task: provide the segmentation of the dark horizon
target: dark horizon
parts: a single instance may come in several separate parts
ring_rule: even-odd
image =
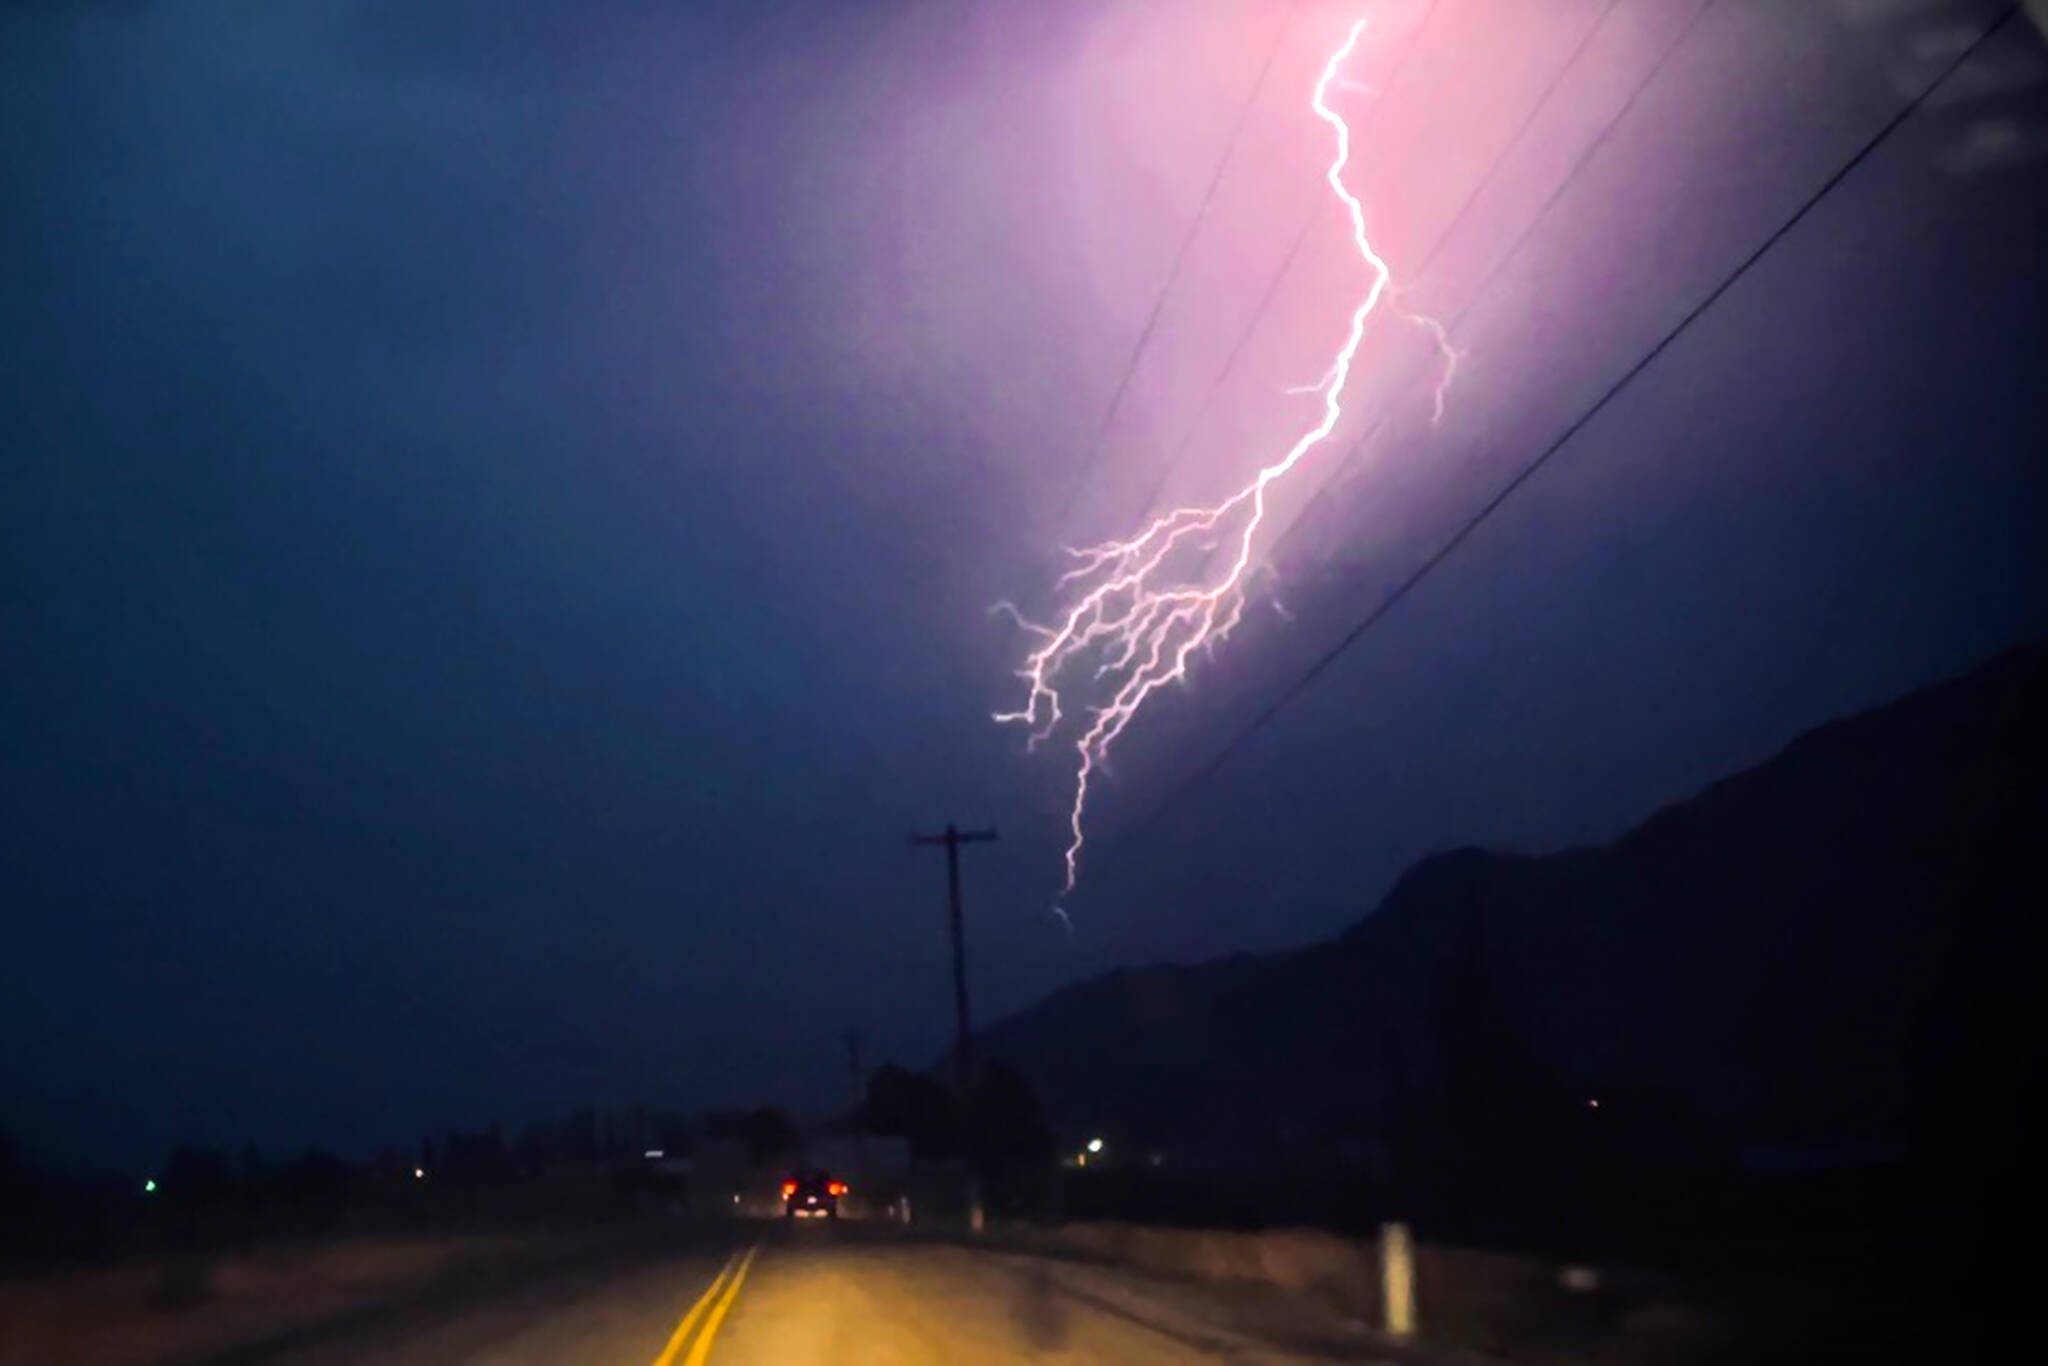
[[[470,1139],[502,1133],[508,1148],[519,1148],[532,1130],[552,1131],[594,1112],[600,1131],[616,1121],[654,1118],[661,1123],[679,1122],[694,1132],[752,1110],[779,1107],[765,1098],[737,1103],[695,1104],[690,1098],[670,1095],[585,1100],[550,1111],[534,1109],[508,1116],[495,1111],[472,1129],[460,1124],[427,1121],[350,1150],[311,1137],[272,1151],[248,1140],[232,1142],[222,1136],[180,1137],[166,1151],[120,1167],[80,1167],[58,1154],[30,1151],[22,1155],[53,1176],[130,1185],[136,1177],[161,1171],[165,1160],[181,1150],[208,1150],[242,1163],[253,1152],[269,1164],[288,1164],[313,1154],[331,1155],[351,1164],[368,1164],[396,1154],[405,1156],[421,1141],[439,1145],[452,1135]],[[1646,811],[1616,838],[1634,836],[1733,786],[1752,780],[1756,771],[1783,762],[1795,749],[1810,749],[1817,740],[1925,705],[1937,695],[1980,686],[1982,678],[2048,657],[2048,637],[2008,648],[1956,678],[1936,682],[1848,717],[1832,718],[1800,733],[1755,767],[1715,777],[1700,789]],[[1526,851],[1479,850],[1469,845],[1428,851],[1396,878],[1386,897],[1332,936],[1303,944],[1305,948],[1354,934],[1424,871],[1473,853],[1526,855]],[[1078,979],[1051,987],[1046,996],[1000,1018],[977,1021],[975,1034],[1000,1033],[1052,1003],[1101,985],[1101,979]],[[843,1122],[851,1108],[844,1095],[807,1109],[796,1107],[787,1116],[805,1133],[821,1123]],[[940,1078],[950,1076],[950,1048],[924,1059],[872,1058],[865,1070],[895,1065]],[[1845,1153],[1864,1152],[1863,1160],[1881,1168],[1908,1155],[1904,1138],[1871,1145],[1837,1145]],[[1605,841],[1543,853],[1560,857],[1582,856],[1616,847]],[[1202,967],[1203,963],[1149,962],[1120,965],[1141,975],[1167,967]],[[638,1148],[637,1140],[623,1140],[619,1152]]]

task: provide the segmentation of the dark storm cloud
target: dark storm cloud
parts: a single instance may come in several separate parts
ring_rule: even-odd
[[[1291,906],[1276,942],[1315,918],[1334,930],[1422,848],[1471,840],[1537,849],[1610,835],[1658,803],[1765,755],[1801,728],[1957,671],[2042,627],[2043,411],[2036,383],[2048,286],[2027,242],[2043,231],[2041,158],[1978,162],[1967,150],[2048,127],[2048,63],[2034,34],[2013,25],[1409,602],[1120,858],[1114,816],[1105,821],[1105,900],[1169,901],[1211,924],[1210,951],[1243,943],[1243,906]],[[1412,402],[1391,419],[1281,551],[1287,619],[1255,615],[1249,639],[1125,755],[1136,815],[1250,717],[1527,460],[1992,17],[1986,6],[1808,7],[1798,11],[1733,6],[1714,14],[1460,329],[1468,360],[1441,430]],[[1464,259],[1483,262],[1517,234],[1513,185]],[[1448,278],[1422,284],[1423,300],[1458,299],[1457,259]],[[1228,867],[1179,857],[1188,845],[1232,849]]]
[[[39,971],[9,998],[17,1035],[63,1042],[15,1080],[34,1095],[128,1093],[150,1143],[230,1109],[255,1129],[319,1130],[367,1107],[385,1125],[511,1100],[702,1089],[725,1098],[789,1090],[806,1038],[740,1008],[777,970],[826,974],[847,943],[818,910],[855,897],[841,865],[898,837],[847,821],[848,799],[889,782],[876,757],[894,734],[931,725],[897,684],[936,639],[921,610],[871,600],[891,578],[943,597],[953,553],[920,524],[893,535],[877,513],[950,490],[889,484],[871,444],[925,435],[855,412],[801,413],[816,372],[772,345],[812,321],[787,309],[773,330],[754,317],[774,282],[732,267],[751,225],[774,221],[689,128],[723,116],[711,54],[672,31],[662,72],[621,36],[578,60],[537,29],[463,62],[344,5],[273,11],[252,27],[222,12],[67,12],[17,30],[23,186],[17,314],[39,341],[11,376],[10,407],[30,457],[10,469],[10,579],[21,586],[9,772],[10,849]],[[851,1006],[802,1025],[824,1042]]]
[[[2038,569],[2040,281],[2043,86],[2033,37],[2001,45],[2002,83],[1931,115],[1407,613],[1084,889],[1075,941],[1049,925],[1062,774],[989,725],[1018,644],[985,610],[1004,595],[1033,603],[1060,538],[1122,529],[1312,196],[1323,149],[1300,94],[1347,9],[1305,5],[1123,422],[1091,463],[1092,432],[1280,12],[1267,5],[876,6],[367,4],[40,6],[0,18],[5,329],[18,340],[0,377],[8,659],[4,696],[5,1100],[33,1140],[124,1160],[181,1136],[377,1142],[409,1128],[595,1098],[838,1097],[836,1031],[859,1022],[884,1052],[929,1057],[945,1024],[940,870],[900,836],[953,818],[1005,827],[971,862],[980,1004],[1006,1008],[1095,965],[1297,941],[1363,912],[1398,866],[1429,846],[1495,838],[1535,845],[1598,835],[1820,718],[1952,671],[2043,623]],[[1818,174],[1983,7],[1800,7],[1797,23],[1736,4],[1474,328],[1469,386],[1437,438],[1400,424],[1281,556],[1292,625],[1270,613],[1141,729],[1103,798],[1106,831],[1151,806]],[[1591,2],[1516,17],[1448,0],[1417,80],[1384,102],[1389,141],[1361,180],[1400,254],[1426,244],[1541,79],[1516,63],[1566,51]],[[1173,491],[1210,491],[1286,428],[1272,391],[1313,376],[1347,264],[1319,242]],[[1600,109],[1600,66],[1428,288],[1467,289]],[[1610,61],[1642,63],[1681,6],[1626,0]],[[1498,107],[1444,88],[1463,62]],[[1385,6],[1390,43],[1425,6]]]

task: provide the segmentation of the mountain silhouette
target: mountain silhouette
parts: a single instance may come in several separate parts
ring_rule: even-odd
[[[1458,962],[1478,963],[1506,1029],[1558,1086],[1589,1104],[1603,1093],[1654,1096],[1733,1152],[1847,1161],[1862,1153],[1969,1151],[2000,1125],[2019,1143],[2021,1106],[2041,1075],[2043,850],[2048,834],[2048,643],[2020,647],[1964,677],[1803,734],[1773,758],[1664,809],[1612,843],[1537,856],[1463,849],[1423,858],[1346,934],[1295,951],[1117,971],[1064,989],[982,1031],[980,1049],[1028,1075],[1062,1132],[1102,1129],[1200,1165],[1317,1151],[1370,1151],[1391,1141],[1405,1098],[1431,1091],[1447,1067],[1439,988]]]

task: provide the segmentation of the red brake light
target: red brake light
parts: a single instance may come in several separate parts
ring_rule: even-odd
[[[783,1197],[786,1199],[794,1195],[797,1189],[797,1183],[792,1180],[787,1180],[782,1183],[781,1191]]]
[[[829,1184],[828,1189],[829,1193],[835,1197],[844,1195],[848,1189],[845,1183],[834,1181]]]

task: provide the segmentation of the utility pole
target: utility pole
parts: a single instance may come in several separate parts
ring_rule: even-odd
[[[971,1048],[971,1027],[966,980],[959,856],[961,844],[995,841],[998,833],[993,829],[962,831],[950,823],[941,835],[911,835],[910,843],[921,846],[944,845],[947,856],[949,907],[956,1022],[956,1072],[961,1116],[971,1143],[972,1125],[970,1114],[973,1076]],[[974,1155],[970,1150],[967,1198],[970,1228],[978,1234],[984,1224],[978,1179],[973,1175]]]
[[[867,1179],[865,1144],[865,1132],[867,1117],[865,1111],[865,1089],[860,1057],[858,1030],[849,1026],[845,1035],[853,1103],[855,1163],[856,1174],[854,1179],[865,1186]]]
[[[965,968],[959,854],[961,844],[995,841],[998,835],[994,829],[963,831],[949,824],[941,835],[911,835],[912,845],[944,845],[947,856],[949,907],[957,1037],[956,1052],[957,1079],[963,1106],[970,1094],[972,1085],[971,1028]]]

